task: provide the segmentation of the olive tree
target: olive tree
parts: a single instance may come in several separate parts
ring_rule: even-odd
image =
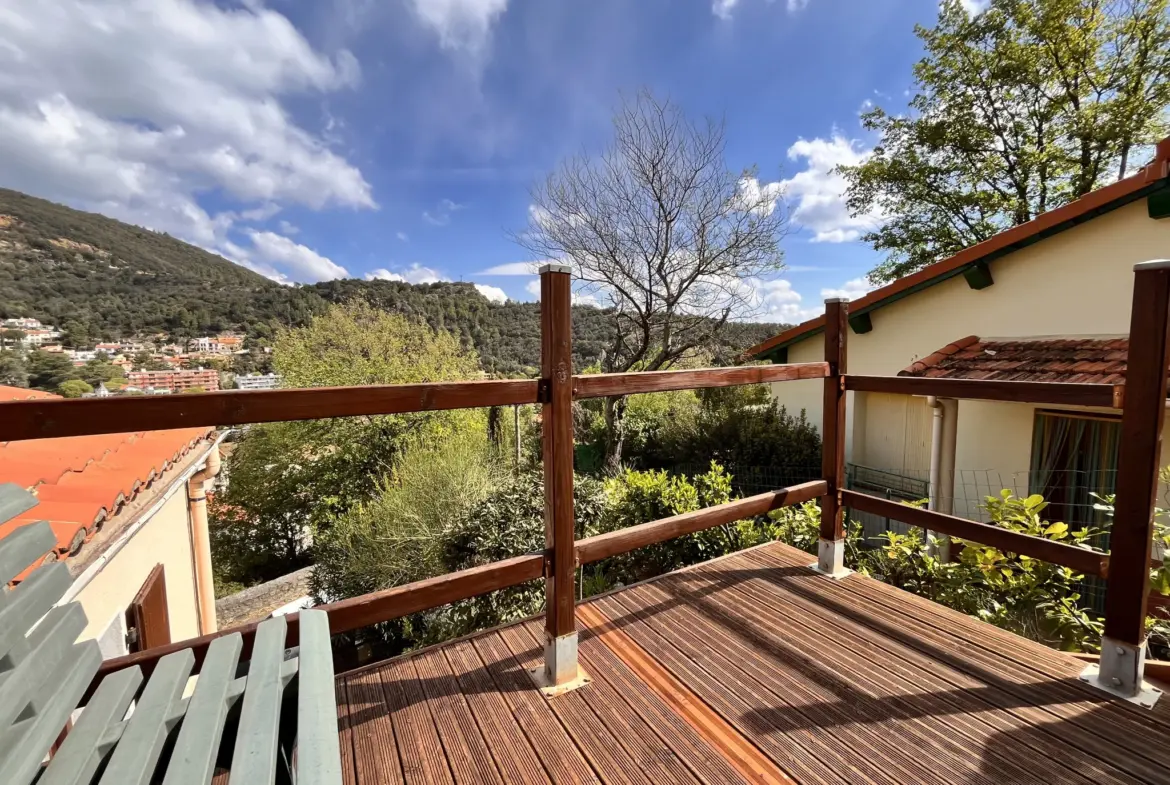
[[[536,257],[571,264],[578,291],[596,297],[609,314],[615,329],[600,366],[603,372],[666,369],[693,351],[711,346],[731,319],[747,317],[759,306],[752,281],[782,268],[779,244],[788,224],[780,183],[760,184],[755,167],[734,171],[727,166],[724,122],[709,119],[690,121],[678,105],[644,91],[621,105],[613,119],[613,138],[599,154],[571,156],[532,190],[529,227],[515,239]],[[620,467],[623,439],[624,398],[605,401],[606,467],[612,473]]]

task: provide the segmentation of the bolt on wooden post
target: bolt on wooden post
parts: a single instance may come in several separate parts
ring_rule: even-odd
[[[545,663],[532,676],[545,691],[563,691],[582,684],[578,663],[574,589],[575,565],[575,536],[573,494],[572,364],[571,345],[571,269],[568,265],[546,264],[540,268],[541,298],[542,375],[548,394],[542,408],[542,451],[545,491],[546,556],[545,564],[546,590]]]
[[[818,560],[815,569],[834,578],[843,577],[851,572],[844,566],[845,534],[840,492],[844,485],[846,409],[846,395],[843,378],[846,371],[848,302],[845,298],[832,298],[825,301],[825,360],[829,366],[829,372],[824,381],[822,438],[822,478],[828,485],[825,495],[821,497],[821,518],[818,548]]]
[[[1130,697],[1140,697],[1142,691],[1146,651],[1145,623],[1149,585],[1149,569],[1167,387],[1167,360],[1170,301],[1170,259],[1136,264],[1116,488],[1116,501],[1110,537],[1111,548],[1105,608],[1105,621],[1097,686]]]

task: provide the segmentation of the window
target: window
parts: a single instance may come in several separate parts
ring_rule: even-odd
[[[1100,527],[1108,524],[1102,514],[1093,508],[1095,500],[1089,493],[1107,494],[1115,491],[1118,450],[1120,435],[1120,420],[1108,416],[1078,415],[1038,411],[1034,425],[1030,492],[1042,494],[1051,504],[1044,514],[1048,520],[1067,522],[1074,528],[1087,525]]]

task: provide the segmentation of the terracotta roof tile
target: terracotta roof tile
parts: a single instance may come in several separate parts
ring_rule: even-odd
[[[1128,340],[1123,338],[1026,338],[999,340],[982,340],[974,335],[946,346],[901,371],[898,375],[938,378],[1116,384],[1124,382],[1128,350]]]
[[[66,557],[92,535],[103,523],[117,515],[121,507],[161,477],[193,448],[212,433],[211,428],[188,428],[175,430],[126,433],[0,443],[0,482],[13,482],[33,492],[39,500],[38,506],[15,519],[0,523],[0,539],[21,526],[47,519],[57,537],[57,553]],[[58,397],[47,393],[16,388],[0,387],[0,401]]]

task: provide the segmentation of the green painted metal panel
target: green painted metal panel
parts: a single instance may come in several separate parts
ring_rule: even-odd
[[[328,616],[324,611],[304,610],[299,615],[300,631],[297,739],[297,785],[339,785],[342,781],[337,713],[332,654],[330,643]]]
[[[265,621],[257,628],[240,715],[236,741],[231,762],[230,785],[254,785],[273,782],[277,765],[279,724],[284,687],[281,676],[286,628],[286,621],[283,616]]]
[[[35,507],[38,503],[37,498],[22,487],[13,483],[2,483],[0,487],[0,523],[7,521]]]
[[[37,785],[88,785],[102,762],[113,748],[118,738],[110,738],[110,733],[124,718],[128,708],[143,680],[141,669],[135,666],[111,674],[104,679],[53,758]]]
[[[232,702],[231,693],[240,653],[243,645],[241,636],[237,633],[214,640],[210,645],[175,743],[163,785],[206,785],[212,777],[228,711]]]
[[[188,678],[194,666],[194,655],[189,649],[167,655],[159,660],[112,755],[100,781],[104,785],[146,785],[151,781],[164,744],[177,719],[175,715]]]

